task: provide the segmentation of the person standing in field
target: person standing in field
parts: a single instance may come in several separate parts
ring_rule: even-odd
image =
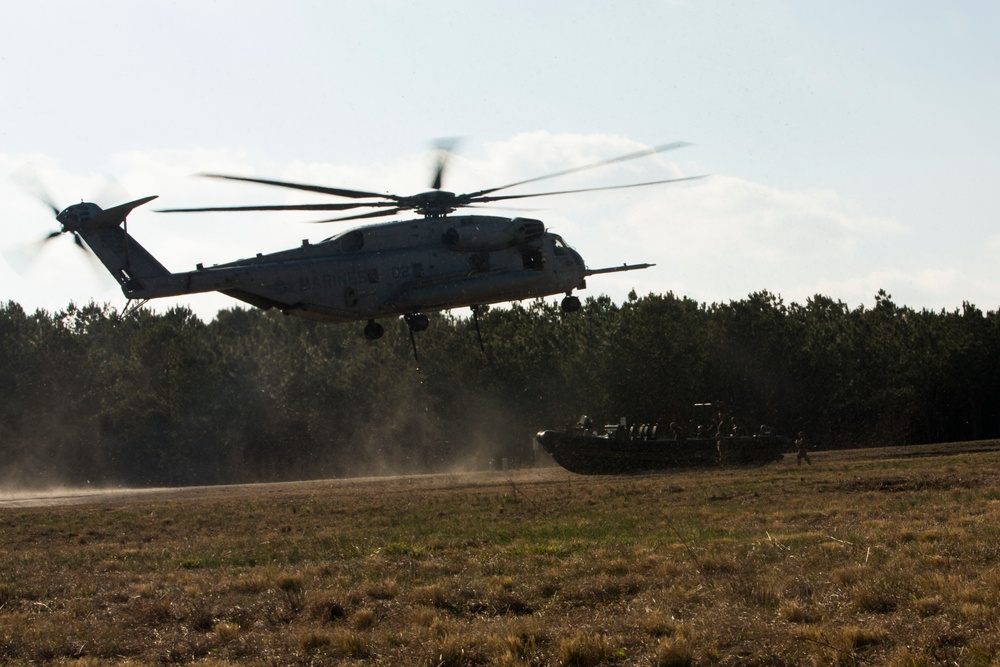
[[[804,432],[800,431],[795,441],[795,443],[797,450],[797,464],[800,465],[804,459],[807,464],[811,465],[811,461],[808,454],[808,447]]]

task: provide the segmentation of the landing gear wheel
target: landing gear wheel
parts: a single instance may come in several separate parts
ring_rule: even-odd
[[[382,325],[373,320],[369,320],[364,329],[364,335],[367,340],[376,340],[381,338],[384,333],[384,329]]]
[[[563,312],[571,313],[578,311],[581,307],[581,303],[579,297],[568,295],[561,301],[561,308]]]

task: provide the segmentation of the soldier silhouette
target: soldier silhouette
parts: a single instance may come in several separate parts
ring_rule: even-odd
[[[797,450],[797,464],[800,465],[804,459],[807,464],[811,465],[811,461],[808,454],[808,445],[803,431],[800,431],[795,441],[795,443]]]

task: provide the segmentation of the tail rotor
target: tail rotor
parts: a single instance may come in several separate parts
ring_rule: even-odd
[[[27,194],[49,209],[60,224],[59,228],[48,233],[36,241],[4,250],[3,256],[19,274],[27,271],[47,245],[58,237],[68,233],[72,236],[74,245],[84,252],[91,260],[95,259],[79,234],[66,224],[63,217],[71,208],[61,208],[34,169],[28,165],[16,171],[10,178]]]
[[[83,252],[99,274],[103,274],[99,259],[87,245],[80,231],[87,224],[97,225],[122,224],[130,211],[137,206],[145,203],[156,197],[150,197],[105,209],[94,203],[82,202],[61,208],[37,174],[30,166],[24,166],[10,177],[27,193],[51,210],[60,227],[36,241],[5,250],[2,254],[9,264],[19,273],[25,273],[47,245],[58,237],[68,233],[72,238],[73,244]],[[105,200],[111,197],[121,197],[124,188],[115,180],[109,178],[99,198]]]

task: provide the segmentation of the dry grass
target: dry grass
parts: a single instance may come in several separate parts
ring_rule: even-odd
[[[980,451],[961,455],[890,460],[818,453],[808,469],[782,463],[761,469],[700,471],[637,477],[578,477],[560,470],[241,487],[95,499],[84,505],[0,508],[0,663],[91,666],[166,662],[203,664],[646,665],[861,665],[1000,664],[1000,453]]]

